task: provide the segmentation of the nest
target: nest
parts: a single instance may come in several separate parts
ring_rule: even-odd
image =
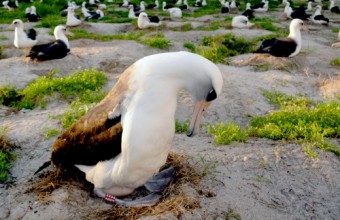
[[[79,212],[83,219],[136,219],[142,216],[149,215],[160,215],[170,211],[177,216],[189,210],[195,209],[199,207],[199,200],[188,196],[181,190],[183,185],[188,184],[194,188],[199,195],[198,184],[201,180],[204,174],[198,163],[191,160],[186,156],[182,154],[170,153],[166,163],[161,169],[161,170],[171,166],[175,167],[175,175],[173,180],[163,193],[163,195],[159,202],[155,205],[150,207],[140,207],[138,208],[126,207],[114,204],[108,209],[96,209],[94,210],[90,208],[78,207]],[[33,179],[29,180],[31,182],[30,186],[26,191],[26,193],[35,193],[40,201],[44,201],[48,203],[48,197],[54,190],[65,186],[68,188],[72,186],[91,192],[93,191],[93,185],[87,182],[83,173],[75,169],[61,172],[59,171],[48,171]],[[137,192],[132,195],[123,199],[132,199],[135,197],[143,196],[148,192],[142,187],[137,189]],[[99,202],[100,198],[96,198]]]
[[[268,54],[255,54],[248,58],[235,60],[232,61],[232,64],[236,66],[253,66],[254,70],[255,71],[259,71],[278,70],[290,72],[295,69],[295,70],[299,68],[299,63],[294,59],[292,59],[284,57],[278,57],[272,56]]]

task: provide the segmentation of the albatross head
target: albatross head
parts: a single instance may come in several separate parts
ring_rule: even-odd
[[[187,134],[190,137],[195,135],[198,130],[204,113],[210,105],[213,100],[214,100],[221,94],[223,81],[222,75],[220,71],[217,66],[209,61],[202,57],[202,62],[206,63],[202,69],[198,69],[194,74],[197,74],[197,76],[193,76],[189,83],[192,84],[188,86],[188,90],[191,92],[193,101],[195,102],[195,105],[191,121],[189,126],[189,130]]]
[[[15,19],[12,23],[11,27],[12,26],[16,27],[14,28],[19,28],[23,29],[23,25],[24,27],[23,21],[19,19]]]
[[[66,45],[69,50],[69,46],[68,37],[67,39],[66,35],[73,36],[73,33],[69,32],[66,28],[66,27],[62,25],[59,25],[55,27],[54,31],[54,35],[57,41],[58,40],[62,40]]]
[[[307,31],[308,31],[308,29],[305,25],[303,21],[300,19],[293,19],[290,24],[289,31],[290,29],[290,33],[288,37],[292,38],[293,39],[298,43],[300,43],[301,39],[300,29],[301,31],[301,29]]]

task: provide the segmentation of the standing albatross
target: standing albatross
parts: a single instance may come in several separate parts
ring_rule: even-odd
[[[290,24],[289,28],[290,32],[288,37],[286,38],[274,38],[266,40],[263,41],[261,45],[255,52],[256,53],[268,53],[274,56],[279,57],[292,57],[296,55],[300,52],[302,43],[301,42],[301,34],[300,29],[309,30],[304,26],[304,22],[300,19],[293,19]]]
[[[222,74],[215,64],[199,55],[182,51],[157,54],[144,57],[133,64],[124,71],[115,85],[106,97],[97,105],[57,139],[53,147],[51,158],[51,162],[58,167],[64,167],[75,166],[85,173],[88,181],[94,184],[94,191],[96,195],[109,201],[123,204],[114,196],[125,196],[131,194],[138,187],[143,185],[153,193],[145,197],[140,201],[139,205],[153,205],[160,196],[154,189],[164,188],[159,183],[169,183],[167,171],[171,174],[171,169],[157,174],[166,161],[174,135],[175,127],[175,114],[178,94],[180,90],[184,89],[190,92],[195,103],[195,107],[187,136],[192,136],[197,132],[203,114],[213,100],[217,98],[221,92],[223,81]],[[42,166],[36,173],[45,167]],[[48,161],[45,166],[49,165]]]

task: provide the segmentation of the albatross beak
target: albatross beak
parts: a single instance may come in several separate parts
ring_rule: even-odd
[[[67,29],[64,33],[66,34],[64,35],[73,36],[74,36],[74,34],[68,30]]]
[[[309,32],[309,30],[307,26],[305,25],[303,25],[301,29],[307,32]]]
[[[189,130],[187,134],[187,136],[191,137],[195,135],[197,132],[199,128],[199,127],[204,111],[209,107],[210,103],[211,102],[202,101],[197,103],[196,103],[195,107],[191,121],[189,128]]]
[[[9,25],[4,29],[8,30],[12,30],[15,29],[15,25],[13,23]]]

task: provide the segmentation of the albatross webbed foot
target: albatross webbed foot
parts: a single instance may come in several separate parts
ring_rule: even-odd
[[[135,207],[152,206],[156,204],[160,199],[162,196],[161,194],[164,190],[169,184],[173,178],[175,171],[173,167],[170,167],[162,171],[157,174],[144,184],[145,188],[151,192],[152,193],[144,197],[133,200],[125,200],[119,199],[113,195],[107,194],[96,188],[94,189],[94,193],[99,197],[105,199],[105,201],[112,203],[121,205],[129,207]]]
[[[143,185],[151,192],[162,192],[166,188],[173,178],[175,171],[173,167],[166,168],[168,169],[163,170],[154,176]]]

